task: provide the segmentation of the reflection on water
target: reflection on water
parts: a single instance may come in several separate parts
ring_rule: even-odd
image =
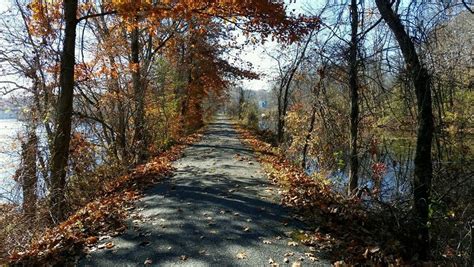
[[[17,201],[19,197],[16,183],[12,178],[13,175],[19,162],[20,147],[19,143],[16,139],[18,133],[21,128],[22,123],[14,119],[5,119],[0,121],[0,203],[3,202]]]

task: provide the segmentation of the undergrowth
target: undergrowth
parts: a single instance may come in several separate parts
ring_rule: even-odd
[[[283,152],[276,147],[264,142],[257,132],[245,128],[241,126],[237,126],[242,141],[256,152],[256,156],[270,179],[283,190],[282,204],[296,210],[307,223],[312,227],[313,231],[306,233],[306,237],[302,242],[329,256],[333,263],[383,265],[401,265],[412,264],[416,262],[416,255],[412,255],[410,249],[410,223],[408,219],[396,218],[403,213],[381,203],[374,202],[370,208],[358,198],[350,198],[337,192],[323,179],[315,179],[309,176],[300,168],[285,157]]]
[[[87,245],[93,245],[99,241],[99,236],[107,235],[114,236],[118,235],[126,229],[125,221],[128,216],[128,211],[135,200],[139,198],[143,189],[160,182],[163,178],[172,174],[173,168],[171,163],[180,157],[185,147],[201,138],[202,134],[198,132],[180,140],[168,149],[152,159],[148,163],[138,166],[127,174],[115,178],[105,183],[96,193],[97,197],[72,214],[69,218],[55,227],[43,230],[37,230],[26,244],[20,244],[8,252],[8,257],[2,262],[20,266],[35,266],[72,264],[76,256],[80,254]]]

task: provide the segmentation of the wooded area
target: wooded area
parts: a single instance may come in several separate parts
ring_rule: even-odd
[[[474,181],[473,176],[474,120],[474,14],[469,1],[331,1],[301,5],[299,12],[291,11],[291,3],[263,0],[242,1],[174,0],[86,0],[11,0],[0,16],[0,91],[20,107],[19,163],[13,178],[19,191],[19,201],[0,202],[0,263],[45,263],[48,259],[39,254],[55,253],[67,242],[89,244],[102,227],[117,229],[124,216],[122,204],[134,202],[144,186],[172,173],[171,162],[177,159],[187,143],[191,143],[218,112],[235,118],[243,142],[253,149],[267,174],[283,191],[283,204],[292,207],[314,231],[310,244],[327,242],[332,262],[407,265],[423,262],[465,265],[474,264]],[[271,75],[259,73],[252,63],[233,55],[247,47],[266,46],[266,54],[274,64]],[[244,88],[241,80],[269,79],[269,89],[258,91]],[[78,234],[77,222],[87,229]]]

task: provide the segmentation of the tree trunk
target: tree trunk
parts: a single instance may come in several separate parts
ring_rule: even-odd
[[[65,193],[67,166],[69,154],[69,147],[71,131],[71,125],[73,106],[74,76],[75,56],[75,49],[76,27],[77,21],[76,17],[78,5],[78,0],[63,0],[65,25],[63,45],[63,49],[61,57],[60,78],[60,91],[56,114],[56,126],[53,144],[52,153],[50,201],[51,214],[54,221],[62,220],[65,216]]]
[[[313,130],[314,130],[314,125],[316,118],[316,113],[317,111],[315,103],[313,106],[312,115],[310,121],[310,127],[307,134],[305,138],[305,143],[303,148],[302,157],[302,167],[305,171],[306,168],[307,154],[309,148],[309,144]]]
[[[284,86],[285,85],[281,84],[279,89],[278,100],[277,98],[278,104],[278,112],[277,131],[277,143],[280,144],[281,144],[283,140],[284,130],[283,119],[284,121],[283,114],[283,104],[282,97]]]
[[[132,83],[134,94],[135,105],[134,128],[134,138],[136,146],[137,159],[137,163],[141,163],[145,161],[147,157],[147,153],[146,150],[147,146],[145,130],[145,121],[144,123],[145,115],[144,107],[145,99],[145,88],[142,86],[140,68],[140,61],[139,56],[140,52],[139,37],[139,28],[137,24],[131,34],[131,62],[133,67],[132,72]],[[138,23],[138,18],[136,18],[136,23]]]
[[[117,100],[115,100],[114,105],[118,113],[117,116],[118,125],[117,126],[117,141],[116,139],[118,149],[119,157],[122,162],[128,165],[129,161],[129,157],[127,147],[127,127],[126,112],[122,98],[121,89],[118,77],[111,76],[110,83],[111,89],[117,96]],[[100,16],[98,22],[98,27],[101,31],[101,35],[105,36],[107,39],[111,35],[104,16]],[[117,64],[116,65],[115,54],[109,53],[108,56],[111,67],[115,69]]]
[[[245,103],[245,94],[244,89],[240,87],[239,90],[239,99],[238,106],[238,116],[239,120],[242,120],[243,118],[243,106]]]
[[[323,68],[318,71],[320,77],[318,83],[315,87],[313,91],[314,97],[312,108],[312,113],[310,121],[310,126],[307,134],[305,138],[305,142],[302,153],[302,168],[306,170],[307,152],[308,154],[309,145],[313,131],[314,131],[314,125],[316,120],[317,110],[317,100],[319,96],[320,92],[321,89],[323,85],[324,73],[324,68]]]
[[[426,261],[430,256],[430,244],[428,224],[429,216],[430,195],[432,175],[432,169],[431,150],[434,124],[432,113],[431,85],[430,76],[426,68],[421,64],[413,42],[404,27],[399,18],[392,9],[389,1],[385,0],[376,0],[376,4],[383,18],[394,34],[399,44],[401,50],[408,70],[414,85],[417,101],[418,112],[417,116],[418,124],[417,141],[416,146],[414,178],[414,200],[415,214],[417,221],[417,244],[413,247],[418,249],[419,258]]]
[[[282,104],[282,108],[281,113],[279,117],[278,128],[278,132],[277,136],[278,142],[279,143],[281,144],[284,140],[285,125],[286,119],[285,119],[287,112],[289,101],[289,94],[291,86],[291,83],[295,73],[299,65],[300,64],[298,64],[291,73],[287,82],[286,83],[284,90],[284,94]]]
[[[282,78],[283,80],[280,86],[278,98],[278,113],[277,136],[277,140],[280,145],[284,141],[285,119],[289,103],[289,98],[290,94],[291,84],[296,73],[299,67],[303,61],[305,57],[307,49],[310,43],[314,32],[312,30],[306,42],[303,47],[303,50],[301,51],[301,55],[297,55],[296,61],[294,63],[292,67],[284,77]],[[283,91],[284,92],[283,96],[283,100],[280,99]]]
[[[358,170],[359,168],[357,143],[358,139],[359,106],[358,101],[359,101],[358,88],[358,58],[357,60],[358,44],[357,36],[358,30],[358,13],[357,0],[351,0],[350,10],[351,8],[351,39],[349,53],[349,81],[351,105],[350,124],[350,159],[349,182],[348,192],[350,196],[358,188]]]
[[[22,162],[20,168],[20,172],[19,177],[21,181],[23,197],[23,213],[30,218],[34,217],[36,211],[37,195],[37,170],[36,166],[37,160],[37,144],[38,140],[35,127],[31,127],[33,128],[28,131],[27,141],[23,144],[22,149],[22,153],[21,157]]]

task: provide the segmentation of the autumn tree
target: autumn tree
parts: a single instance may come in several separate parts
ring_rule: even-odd
[[[47,36],[38,37],[39,34],[44,32],[36,28],[32,17],[31,9],[27,8],[24,1],[17,0],[12,3],[11,9],[3,18],[1,22],[4,28],[9,28],[9,31],[3,31],[1,35],[2,48],[0,52],[0,62],[4,75],[0,84],[5,85],[5,94],[14,94],[24,108],[21,115],[24,119],[24,132],[21,140],[22,146],[20,165],[14,178],[20,183],[23,193],[23,212],[34,218],[37,199],[39,193],[38,181],[43,180],[49,185],[48,161],[47,152],[50,148],[48,143],[40,145],[37,133],[41,128],[47,140],[52,137],[53,132],[50,115],[53,102],[52,89],[55,85],[55,74],[48,71],[54,68],[55,62],[51,60],[58,57],[52,39]],[[51,27],[50,20],[44,21],[46,27],[45,32]]]
[[[416,147],[414,179],[414,201],[415,213],[418,220],[418,235],[417,239],[418,243],[417,247],[421,259],[425,260],[430,257],[430,241],[428,225],[429,217],[430,193],[433,173],[431,150],[434,124],[432,110],[431,87],[431,77],[428,71],[421,61],[419,57],[414,44],[397,14],[393,11],[391,2],[383,0],[376,0],[376,3],[382,17],[394,34],[398,42],[404,58],[414,86],[416,95],[418,111],[418,129]]]
[[[54,220],[61,220],[65,218],[65,204],[64,191],[66,184],[67,165],[69,156],[69,143],[71,139],[71,121],[73,109],[74,81],[75,51],[77,18],[78,0],[71,0],[69,1],[64,1],[64,16],[65,24],[63,45],[61,58],[60,85],[60,90],[57,109],[56,113],[55,132],[52,150],[51,169],[51,181],[50,196],[52,215]]]
[[[136,108],[135,113],[135,141],[140,144],[139,153],[139,162],[144,159],[145,134],[143,128],[144,106],[142,102],[145,95],[145,86],[140,76],[140,61],[139,56],[140,44],[138,38],[139,31],[138,24],[140,19],[147,19],[149,23],[158,23],[165,18],[182,19],[190,22],[196,18],[202,18],[209,21],[213,18],[233,23],[245,31],[256,31],[267,37],[271,32],[276,31],[276,35],[280,40],[293,41],[299,38],[309,30],[311,25],[315,25],[315,20],[302,17],[291,19],[286,16],[284,6],[280,4],[266,1],[248,1],[236,3],[225,1],[210,2],[206,1],[183,1],[156,3],[149,1],[143,1],[138,5],[132,1],[109,1],[97,4],[103,4],[102,13],[91,13],[90,4],[80,5],[83,16],[78,18],[79,5],[77,1],[64,1],[53,6],[54,9],[62,8],[62,18],[65,22],[63,45],[60,66],[60,86],[55,122],[55,131],[52,149],[50,203],[54,220],[63,219],[65,215],[65,203],[64,190],[66,186],[66,176],[68,172],[69,145],[71,138],[71,126],[73,111],[75,76],[74,78],[76,29],[79,22],[102,16],[115,14],[128,19],[131,23],[131,66]],[[48,5],[40,1],[34,1],[35,11],[38,22],[47,19],[44,12]],[[192,85],[206,78],[201,73],[189,73],[200,78],[188,84]],[[190,101],[185,105],[189,108],[193,107],[198,109],[199,103],[194,101]],[[199,92],[189,91],[192,97],[196,94],[200,96]],[[218,80],[210,80],[210,84],[220,81]],[[232,18],[241,18],[234,22]],[[200,29],[205,31],[206,29],[202,27]]]
[[[292,57],[289,64],[285,63],[289,60],[283,56],[284,52],[278,56],[270,55],[277,63],[279,76],[276,88],[278,110],[277,121],[277,139],[280,144],[284,141],[285,120],[288,110],[291,92],[292,84],[294,78],[301,65],[305,61],[306,53],[311,44],[314,31],[314,28],[305,41],[298,44]]]

